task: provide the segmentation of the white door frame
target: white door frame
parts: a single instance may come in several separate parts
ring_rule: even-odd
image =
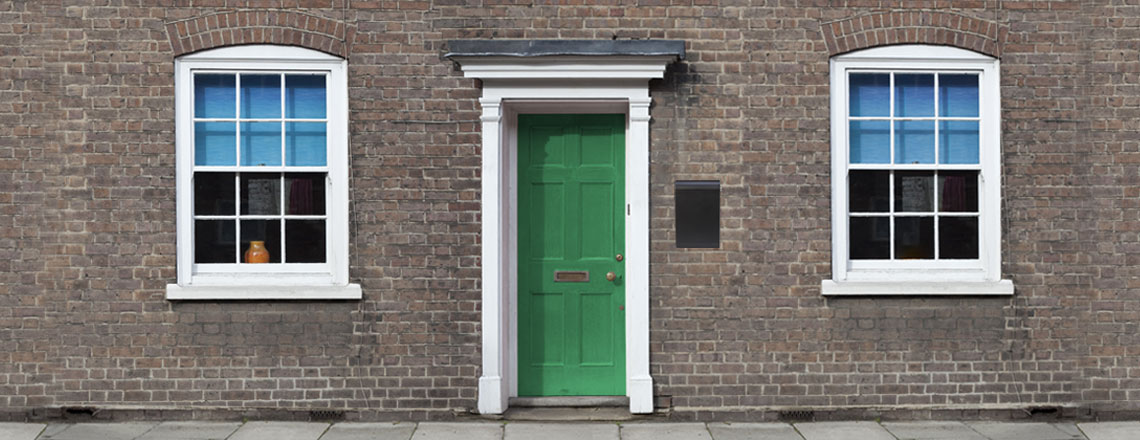
[[[665,66],[676,58],[671,56],[639,57],[543,57],[532,59],[493,57],[458,58],[466,77],[483,79],[482,112],[482,342],[483,366],[478,388],[478,410],[484,414],[499,414],[507,410],[509,398],[517,395],[516,254],[517,214],[516,125],[518,113],[623,113],[627,115],[625,155],[625,194],[627,209],[625,224],[626,317],[625,322],[626,388],[631,413],[651,413],[653,409],[653,386],[649,368],[649,109],[648,79],[663,77]]]

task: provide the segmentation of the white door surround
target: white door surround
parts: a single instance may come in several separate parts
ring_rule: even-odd
[[[666,65],[679,59],[679,55],[599,56],[554,56],[512,57],[451,54],[450,58],[459,62],[466,77],[482,79],[482,210],[482,373],[478,383],[478,411],[484,414],[499,414],[507,410],[509,398],[517,395],[516,255],[517,213],[516,137],[517,115],[521,113],[622,113],[627,115],[625,184],[627,211],[625,222],[626,278],[626,387],[631,413],[651,413],[653,409],[653,387],[649,367],[649,111],[651,101],[648,91],[648,80],[663,77]]]

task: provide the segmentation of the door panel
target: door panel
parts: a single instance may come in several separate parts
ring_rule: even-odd
[[[595,395],[625,395],[625,383],[623,263],[615,258],[624,247],[624,115],[583,114],[579,115],[519,115],[518,134],[518,209],[519,392],[521,396]],[[576,282],[555,282],[555,271],[584,271],[590,274]],[[605,279],[608,272],[616,274],[613,281]]]

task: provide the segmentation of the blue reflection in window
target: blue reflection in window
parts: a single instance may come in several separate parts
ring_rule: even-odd
[[[895,164],[927,164],[934,163],[934,121],[897,121],[895,128],[895,139],[896,151]]]
[[[286,101],[286,118],[309,118],[318,119],[326,117],[326,98],[325,77],[321,75],[286,75],[285,97]]]
[[[281,108],[281,98],[280,75],[252,75],[242,74],[241,79],[241,118],[278,118],[282,117]]]
[[[979,95],[978,76],[971,74],[941,74],[939,78],[939,115],[945,117],[979,117]]]
[[[939,121],[939,162],[946,164],[979,164],[979,123],[975,121]]]
[[[890,81],[889,74],[880,74],[852,73],[849,80],[849,103],[851,116],[889,116],[889,93]]]
[[[326,147],[327,143],[326,123],[320,122],[291,122],[286,124],[286,166],[326,166]]]
[[[895,99],[895,117],[923,117],[934,116],[934,74],[895,74],[896,101]]]
[[[195,74],[194,79],[194,118],[233,118],[235,114],[235,100],[236,96],[235,81],[235,74]]]
[[[850,121],[849,137],[850,141],[850,163],[890,163],[890,127],[888,121]]]
[[[242,122],[241,127],[241,166],[281,166],[281,122]]]
[[[194,127],[194,164],[201,166],[234,166],[236,157],[235,150],[235,122],[195,122]]]

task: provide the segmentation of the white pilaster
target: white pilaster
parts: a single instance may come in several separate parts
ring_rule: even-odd
[[[649,175],[649,109],[651,102],[647,89],[643,89],[644,96],[631,97],[629,101],[629,135],[626,151],[626,197],[629,207],[626,225],[626,239],[627,265],[626,306],[627,393],[630,399],[630,412],[635,413],[653,413],[653,392],[652,379],[649,373]]]
[[[503,369],[506,364],[506,351],[503,342],[507,324],[504,275],[507,271],[504,233],[504,201],[500,194],[504,175],[501,144],[501,123],[502,117],[501,100],[496,98],[485,98],[480,100],[483,112],[481,117],[482,127],[482,202],[481,206],[482,226],[481,232],[482,244],[482,375],[479,379],[478,410],[484,414],[497,414],[506,411],[508,395]]]

